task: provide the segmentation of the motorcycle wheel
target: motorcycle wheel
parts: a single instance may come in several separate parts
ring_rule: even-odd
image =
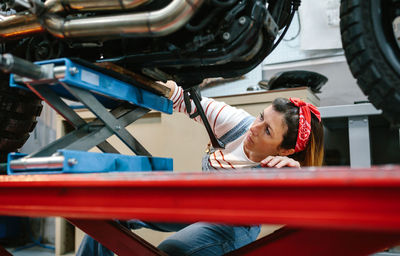
[[[8,76],[1,74],[0,77],[0,162],[5,162],[8,153],[17,151],[26,141],[29,137],[29,133],[33,130],[37,122],[36,117],[40,115],[42,108],[41,100],[32,93],[21,89],[14,88],[10,88],[8,84]]]
[[[341,34],[344,52],[351,71],[362,91],[367,95],[370,102],[377,108],[383,110],[383,115],[395,126],[400,127],[400,51],[393,33],[392,23],[396,16],[397,5],[395,0],[342,0],[340,14],[341,19],[340,24]]]

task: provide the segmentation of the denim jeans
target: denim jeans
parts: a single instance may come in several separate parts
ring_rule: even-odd
[[[163,241],[158,247],[161,250],[172,256],[213,256],[222,255],[236,249],[255,241],[260,231],[260,226],[233,226],[200,222],[192,224],[158,223],[147,223],[135,220],[120,223],[131,229],[137,229],[143,227],[150,228],[154,230],[169,232],[176,231],[175,233]],[[92,238],[86,235],[83,240],[77,254],[79,256],[112,256],[114,253],[109,250]]]

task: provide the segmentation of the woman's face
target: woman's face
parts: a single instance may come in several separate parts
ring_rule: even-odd
[[[256,162],[259,162],[268,156],[284,155],[288,155],[293,151],[285,152],[289,150],[279,148],[283,140],[283,136],[286,132],[288,128],[284,120],[283,114],[278,112],[274,110],[272,106],[269,106],[259,115],[253,123],[246,135],[244,142],[244,150],[249,159]]]

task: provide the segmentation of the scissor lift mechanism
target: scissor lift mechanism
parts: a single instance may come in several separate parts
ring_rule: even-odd
[[[94,172],[129,171],[172,170],[172,159],[154,157],[127,131],[125,127],[141,117],[152,109],[166,113],[172,113],[172,102],[166,98],[144,89],[140,83],[130,78],[104,68],[98,67],[80,60],[58,59],[41,62],[34,64],[9,55],[2,58],[9,58],[13,65],[9,65],[11,70],[30,70],[18,73],[29,76],[29,78],[12,75],[10,85],[14,87],[27,87],[46,102],[68,121],[75,129],[74,131],[43,148],[29,155],[13,154],[9,156],[8,174],[40,172],[44,173],[71,173]],[[98,118],[88,123],[79,116],[71,106],[67,105],[63,99],[68,99],[80,102]],[[117,150],[105,140],[115,134],[136,156],[120,155]],[[96,146],[101,150],[103,154],[85,152]]]
[[[150,108],[167,113],[172,113],[172,103],[163,97],[134,86],[135,82],[86,63],[64,59],[40,62],[39,66],[29,63],[31,70],[21,69],[20,73],[28,72],[28,78],[12,75],[11,86],[25,85],[47,102],[77,129],[44,148],[27,156],[15,154],[10,156],[8,174],[54,173],[50,175],[46,174],[0,176],[0,214],[24,216],[62,216],[119,255],[166,255],[112,219],[140,219],[145,221],[186,222],[205,221],[238,225],[271,224],[286,224],[287,226],[249,245],[227,254],[231,256],[251,255],[365,255],[382,250],[400,243],[400,170],[398,166],[353,170],[344,168],[289,170],[257,170],[208,173],[128,172],[124,171],[172,170],[172,160],[153,157],[124,127],[147,113]],[[66,98],[81,101],[98,119],[88,123],[81,118],[60,98]],[[118,155],[118,151],[105,140],[114,133],[138,156],[131,157]],[[82,152],[96,146],[106,153],[100,154]],[[0,247],[0,255],[10,255],[7,251]],[[86,174],[90,172],[103,172],[116,171],[116,173]]]

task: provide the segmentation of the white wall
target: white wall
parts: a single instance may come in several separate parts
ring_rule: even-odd
[[[43,106],[43,109],[40,116],[37,119],[38,122],[33,132],[31,132],[28,140],[20,150],[20,152],[30,154],[47,145],[56,139],[56,112],[48,105],[44,102],[42,102]]]
[[[351,104],[358,101],[364,101],[368,99],[366,97],[362,92],[358,86],[350,71],[344,56],[335,56],[333,57],[329,57],[317,59],[292,62],[286,63],[267,65],[263,65],[263,79],[268,80],[275,74],[283,71],[298,70],[315,71],[327,77],[328,81],[321,89],[321,93],[316,95],[320,98],[320,106],[340,105]]]
[[[250,86],[257,86],[258,82],[262,79],[262,63],[254,69],[248,73],[243,76],[246,78],[235,81],[207,88],[207,87],[201,90],[201,95],[207,97],[211,97],[224,96],[240,94],[247,93],[247,88]]]

